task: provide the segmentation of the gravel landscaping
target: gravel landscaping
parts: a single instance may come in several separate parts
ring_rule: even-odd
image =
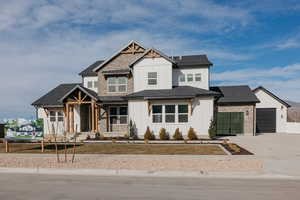
[[[0,168],[85,168],[98,169],[131,170],[176,171],[187,171],[220,172],[233,172],[260,171],[263,169],[263,165],[262,161],[253,159],[212,159],[190,158],[186,158],[178,156],[174,157],[156,156],[158,157],[131,157],[133,156],[111,157],[106,156],[102,157],[77,157],[72,165],[72,162],[64,163],[57,163],[55,156],[51,157],[17,157],[19,158],[11,157],[1,157]],[[61,160],[63,160],[63,155],[61,155]]]

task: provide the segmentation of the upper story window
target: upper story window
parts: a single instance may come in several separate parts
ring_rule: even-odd
[[[201,75],[202,74],[199,73],[195,74],[195,80],[196,82],[200,82],[201,80]]]
[[[91,89],[95,89],[98,88],[98,81],[87,81],[87,88]]]
[[[88,89],[89,88],[93,88],[93,81],[88,81],[87,84]]]
[[[193,74],[187,74],[187,81],[189,82],[193,82]]]
[[[108,92],[112,93],[117,92],[127,92],[127,77],[109,77],[107,80]]]
[[[148,72],[148,85],[157,85],[157,72]]]
[[[179,74],[179,82],[185,82],[185,74],[181,74],[180,76]]]

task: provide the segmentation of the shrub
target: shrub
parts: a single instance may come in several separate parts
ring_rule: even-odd
[[[197,140],[198,138],[196,133],[192,127],[190,127],[188,131],[187,137],[191,140]]]
[[[127,140],[129,139],[129,135],[128,134],[124,134],[123,138]]]
[[[167,133],[165,128],[161,128],[159,134],[160,139],[163,140],[169,140],[170,138],[169,139],[169,134]]]
[[[180,131],[179,132],[179,128],[178,127],[175,131],[174,136],[173,134],[173,139],[178,140],[183,140],[183,137]]]
[[[217,133],[216,120],[214,119],[212,119],[210,123],[209,130],[208,129],[210,139],[214,139],[215,138]]]
[[[148,126],[144,135],[144,139],[147,140],[155,140],[155,137],[153,133],[151,132],[149,127]]]

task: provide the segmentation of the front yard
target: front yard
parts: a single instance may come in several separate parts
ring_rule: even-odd
[[[136,154],[141,155],[145,154],[160,155],[227,155],[218,145],[211,145],[203,144],[199,145],[195,144],[141,144],[78,144],[76,147],[76,153],[81,154]],[[37,143],[10,143],[10,153],[41,153],[41,145]],[[44,149],[44,153],[55,153],[55,144],[45,144]],[[0,144],[0,153],[5,153],[5,144]],[[58,146],[60,154],[64,152],[64,145],[61,144]],[[68,153],[72,153],[73,144],[67,145]]]

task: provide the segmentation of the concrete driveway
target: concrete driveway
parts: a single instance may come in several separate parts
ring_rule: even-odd
[[[254,153],[257,158],[264,160],[265,165],[266,173],[271,173],[282,174],[296,176],[300,176],[300,134],[270,133],[272,134],[264,134],[256,136],[236,136],[228,137],[232,142],[236,143],[245,148],[251,152]]]

